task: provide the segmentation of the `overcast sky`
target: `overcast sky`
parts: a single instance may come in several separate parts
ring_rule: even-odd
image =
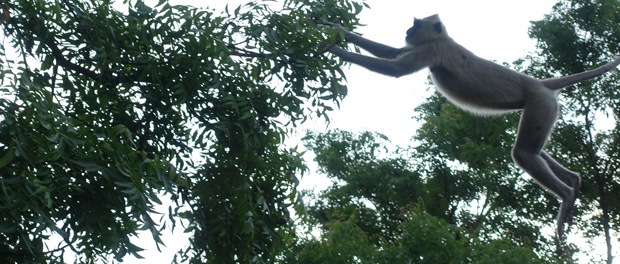
[[[527,34],[530,21],[542,19],[544,14],[548,14],[556,1],[548,0],[521,0],[517,1],[473,0],[465,1],[457,0],[401,1],[367,0],[372,9],[365,9],[361,15],[361,23],[368,25],[355,31],[373,40],[396,47],[404,46],[405,31],[413,24],[413,17],[421,18],[435,14],[439,14],[450,36],[459,43],[483,58],[500,62],[511,62],[533,51],[535,42],[530,39]],[[341,108],[331,112],[329,128],[322,120],[310,121],[301,128],[321,131],[338,128],[355,132],[368,130],[382,133],[388,136],[394,144],[406,145],[418,126],[412,119],[415,114],[414,109],[429,95],[426,91],[427,70],[399,78],[386,77],[368,71],[358,66],[345,67],[349,88],[348,95],[341,104]],[[187,236],[164,237],[167,246],[161,254],[154,248],[150,236],[146,236],[138,244],[147,248],[143,255],[146,259],[140,261],[128,256],[124,263],[170,263],[174,253],[185,246],[187,242]],[[302,179],[301,188],[323,188],[327,182],[324,178],[314,175],[308,175]],[[226,1],[184,1],[178,0],[173,2],[191,4],[204,3],[213,7],[212,3],[221,6]],[[230,1],[232,7],[237,5],[232,3],[240,1]],[[176,232],[183,231],[177,228]]]

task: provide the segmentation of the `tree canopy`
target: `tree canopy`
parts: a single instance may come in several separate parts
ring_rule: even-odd
[[[158,247],[167,243],[160,237],[163,229],[190,233],[189,246],[176,255],[177,263],[572,263],[584,248],[575,243],[562,245],[543,229],[553,225],[558,202],[512,164],[510,156],[518,115],[482,119],[462,112],[436,94],[416,109],[416,118],[423,126],[416,132],[414,148],[401,150],[380,133],[310,132],[302,143],[315,154],[319,170],[335,183],[321,193],[298,192],[299,176],[308,171],[299,148],[283,144],[294,127],[313,117],[327,118],[348,92],[342,62],[325,51],[342,39],[339,33],[318,24],[327,20],[354,29],[366,4],[349,0],[316,0],[253,1],[221,10],[138,0],[0,0],[0,24],[7,38],[0,46],[0,259],[4,263],[64,263],[66,253],[76,254],[78,263],[99,263],[111,256],[120,261],[143,250],[134,244],[138,231],[147,230]],[[571,234],[606,241],[606,254],[591,258],[612,263],[620,225],[619,139],[620,75],[617,71],[600,78],[565,89],[560,98],[564,106],[548,150],[584,177]],[[532,22],[529,35],[537,41],[538,50],[515,63],[515,68],[541,78],[588,70],[620,53],[620,3],[615,0],[561,0],[543,20]],[[165,199],[173,200],[167,212],[154,212]],[[598,125],[603,118],[612,123],[611,129]],[[301,217],[299,222],[292,218],[293,209]]]
[[[324,116],[346,95],[342,64],[324,52],[339,36],[316,26],[316,21],[331,21],[353,26],[363,5],[352,1],[316,1],[250,2],[237,7],[230,6],[223,12],[184,5],[172,5],[164,0],[149,5],[141,0],[117,2],[110,0],[17,0],[0,2],[3,28],[8,41],[1,46],[0,149],[0,253],[5,263],[30,261],[37,262],[62,262],[63,252],[74,251],[85,262],[95,262],[112,253],[119,261],[127,254],[139,255],[140,249],[131,240],[139,230],[149,230],[157,244],[165,244],[160,238],[160,229],[165,227],[151,213],[162,197],[170,197],[179,203],[169,209],[169,225],[185,219],[189,224],[184,231],[192,234],[190,246],[180,258],[182,262],[259,262],[271,259],[292,232],[288,207],[294,204],[299,173],[305,169],[297,150],[284,147],[282,143],[289,129],[313,115]],[[62,237],[63,242],[56,246],[46,243],[51,234]]]

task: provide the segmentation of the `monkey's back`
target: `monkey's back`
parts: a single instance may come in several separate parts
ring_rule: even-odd
[[[479,57],[453,41],[444,41],[435,43],[430,43],[439,55],[429,67],[432,79],[440,92],[458,106],[477,114],[491,114],[517,110],[523,108],[528,87],[542,87],[538,80]]]

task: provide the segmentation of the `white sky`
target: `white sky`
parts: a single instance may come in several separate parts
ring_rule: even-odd
[[[404,46],[405,31],[413,24],[413,17],[421,18],[434,14],[439,14],[451,37],[480,57],[499,62],[511,62],[533,51],[535,43],[527,34],[530,21],[543,19],[543,15],[550,12],[555,0],[521,0],[517,1],[475,0],[464,1],[460,0],[401,1],[368,0],[372,9],[365,9],[361,15],[361,22],[367,26],[355,30],[367,38],[397,47]],[[331,122],[328,127],[323,120],[311,121],[305,124],[294,138],[304,136],[302,129],[311,129],[321,131],[338,128],[354,132],[370,130],[386,134],[395,145],[408,145],[418,126],[411,118],[417,114],[413,111],[429,94],[426,90],[427,69],[398,79],[375,74],[355,65],[345,69],[349,88],[348,95],[341,104],[341,108],[330,113]],[[140,261],[128,256],[124,263],[136,264],[155,263],[170,263],[174,253],[186,245],[188,237],[179,235],[164,237],[168,247],[161,253],[154,248],[150,236],[146,236],[137,244],[147,247],[147,251],[142,254],[146,259]],[[329,183],[325,178],[313,174],[305,176],[302,180],[301,187],[306,189],[323,188]],[[186,1],[178,0],[174,3],[197,5],[222,6],[226,1]],[[236,6],[237,1],[229,1],[231,6]]]

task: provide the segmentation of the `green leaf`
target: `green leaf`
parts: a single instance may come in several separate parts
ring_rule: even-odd
[[[82,167],[88,171],[99,171],[101,170],[101,166],[91,161],[72,160],[72,162],[73,162]]]
[[[146,5],[143,1],[140,0],[136,2],[135,6],[138,13],[143,14],[150,14],[153,10],[153,9]]]
[[[40,66],[42,71],[46,71],[46,70],[50,69],[53,64],[54,60],[54,56],[52,55],[49,55],[45,56],[43,61],[41,62],[41,66]]]
[[[0,168],[2,168],[11,163],[15,155],[15,149],[11,147],[9,147],[9,149],[4,153],[0,159]]]

